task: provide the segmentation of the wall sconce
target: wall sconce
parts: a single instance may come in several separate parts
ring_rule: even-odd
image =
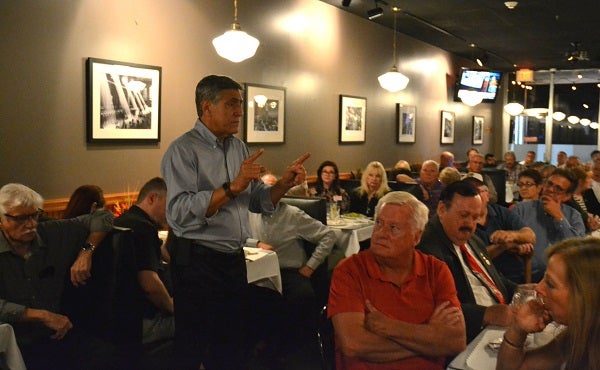
[[[213,39],[212,43],[215,48],[217,53],[222,57],[236,63],[240,62],[254,56],[260,43],[259,40],[242,31],[238,21],[237,12],[238,14],[237,4],[237,0],[234,0],[234,22],[232,25],[232,29]]]

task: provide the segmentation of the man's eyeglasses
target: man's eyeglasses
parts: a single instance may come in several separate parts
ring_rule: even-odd
[[[17,223],[22,224],[30,220],[34,221],[38,221],[40,217],[44,214],[44,210],[40,209],[39,209],[34,213],[23,215],[13,215],[6,213],[3,215],[6,217]]]
[[[538,185],[535,183],[526,183],[518,182],[517,185],[519,188],[528,188]]]
[[[548,189],[552,190],[553,192],[559,194],[568,192],[567,191],[567,189],[564,189],[557,185],[549,181],[547,181],[544,185],[545,188]]]

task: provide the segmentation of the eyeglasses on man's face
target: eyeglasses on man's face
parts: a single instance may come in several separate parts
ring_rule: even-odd
[[[20,215],[12,215],[4,212],[4,216],[9,219],[16,223],[21,224],[22,224],[30,220],[33,221],[38,221],[40,217],[44,214],[44,210],[40,209],[39,208],[36,212],[28,214]]]
[[[565,193],[566,193],[568,189],[564,189],[559,186],[548,180],[544,185],[544,188],[558,194]]]

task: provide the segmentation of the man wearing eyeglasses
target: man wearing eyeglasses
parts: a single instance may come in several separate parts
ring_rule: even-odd
[[[585,236],[585,225],[579,213],[574,209],[565,204],[571,197],[577,185],[577,180],[571,172],[563,169],[556,169],[543,185],[542,194],[539,200],[517,203],[512,210],[520,216],[526,225],[533,229],[536,236],[532,266],[532,281],[537,282],[541,280],[546,269],[545,250],[551,245],[568,238]]]
[[[345,259],[335,268],[331,285],[328,309],[334,328],[336,344],[336,368],[341,370],[364,369],[400,369],[441,370],[445,368],[445,356],[454,356],[466,347],[465,323],[450,270],[444,263],[415,249],[421,238],[429,213],[427,207],[407,192],[390,192],[380,199],[375,210],[375,224],[369,249]]]
[[[72,284],[82,286],[90,276],[91,257],[96,245],[100,243],[112,226],[112,214],[106,210],[68,220],[57,220],[38,223],[42,211],[43,199],[37,192],[21,184],[5,184],[0,191],[0,322],[6,322],[12,325],[28,369],[55,369],[78,368],[84,364],[86,368],[105,369],[110,368],[111,349],[99,340],[93,339],[74,326],[69,317],[60,313],[60,307],[63,290],[68,273]]]

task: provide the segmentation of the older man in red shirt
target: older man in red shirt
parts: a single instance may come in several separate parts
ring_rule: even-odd
[[[375,225],[369,249],[342,261],[334,270],[329,299],[328,314],[332,319],[335,333],[337,369],[397,369],[444,370],[445,357],[455,355],[464,349],[466,344],[465,324],[451,273],[447,266],[439,260],[414,249],[419,242],[428,218],[428,208],[409,193],[402,192],[392,192],[381,198],[375,210]]]

